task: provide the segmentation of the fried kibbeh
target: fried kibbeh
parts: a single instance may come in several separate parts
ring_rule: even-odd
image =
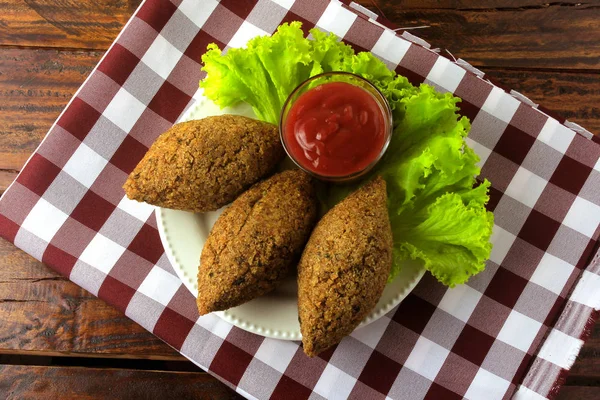
[[[197,304],[200,315],[233,307],[272,291],[282,279],[288,275],[298,259],[316,221],[317,213],[317,201],[312,178],[301,170],[292,170],[280,173],[255,185],[236,199],[230,207],[226,209],[213,226],[202,251],[198,275],[198,292]]]
[[[299,316],[304,352],[312,357],[338,343],[355,329],[376,305],[385,287],[392,263],[392,235],[386,202],[386,184],[382,178],[378,177],[349,196],[330,210],[319,222],[310,237],[298,266],[298,300]]]
[[[157,206],[195,212],[214,211],[231,202],[241,193],[267,174],[273,171],[285,154],[279,138],[278,128],[274,125],[242,116],[230,115],[222,115],[184,122],[175,125],[158,138],[131,174],[123,186],[129,199],[145,202]]]

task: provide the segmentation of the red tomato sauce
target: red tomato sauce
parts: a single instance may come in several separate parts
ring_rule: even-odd
[[[287,148],[291,156],[305,169],[324,176],[346,176],[364,169],[379,156],[386,139],[384,115],[375,98],[363,88],[344,82],[329,82],[309,90],[298,98],[289,110],[284,127],[284,134]]]

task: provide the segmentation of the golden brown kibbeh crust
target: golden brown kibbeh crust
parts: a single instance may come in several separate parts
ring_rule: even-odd
[[[342,338],[351,333],[376,305],[385,287],[392,263],[392,235],[386,203],[386,183],[379,177],[350,195],[327,213],[316,226],[303,253],[298,267],[299,315],[304,352],[312,357],[340,342]]]
[[[180,123],[175,125],[158,138],[131,174],[124,185],[125,192],[129,198],[162,207],[197,212],[213,211],[231,202],[241,193],[271,171],[282,160],[284,153],[276,126],[241,116],[223,115]]]
[[[312,178],[300,170],[293,170],[280,173],[255,185],[236,199],[230,207],[226,209],[213,226],[202,251],[198,276],[198,294],[197,305],[201,315],[215,311],[228,309],[270,292],[287,275],[298,258],[316,221],[317,203]]]

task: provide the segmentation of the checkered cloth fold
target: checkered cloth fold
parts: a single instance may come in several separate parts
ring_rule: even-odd
[[[600,147],[598,139],[577,125],[553,117],[517,92],[509,93],[487,80],[485,75],[462,60],[449,59],[412,34],[393,32],[391,24],[357,5],[326,0],[203,0],[148,0],[143,3],[52,128],[16,180],[0,200],[0,235],[94,294],[102,298],[243,395],[250,398],[461,399],[537,399],[554,395],[588,333],[600,303],[600,265],[598,254],[600,211]],[[415,84],[424,82],[462,97],[461,112],[473,121],[468,142],[481,157],[482,175],[493,183],[489,208],[495,212],[494,249],[485,271],[463,285],[449,290],[427,275],[407,299],[381,319],[353,333],[332,350],[313,359],[306,358],[297,342],[266,339],[234,327],[213,315],[198,317],[194,299],[176,276],[162,249],[152,208],[127,200],[121,187],[128,174],[160,133],[168,129],[194,100],[201,77],[199,59],[209,43],[238,48],[253,36],[272,33],[281,22],[301,20],[306,30],[315,26],[335,33],[358,50],[370,50]]]

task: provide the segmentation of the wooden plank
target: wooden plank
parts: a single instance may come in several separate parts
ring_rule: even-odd
[[[102,52],[81,52],[46,50],[20,49],[0,49],[0,170],[19,170],[39,143],[65,106],[102,56]]]
[[[563,386],[560,390],[555,400],[595,400],[600,398],[600,387],[576,386]]]
[[[583,3],[572,1],[550,3],[538,0],[515,1],[488,0],[434,1],[360,0],[363,4],[375,11],[380,10],[382,14],[402,27],[421,26],[426,25],[430,28],[416,30],[416,34],[431,42],[436,47],[447,48],[458,57],[462,57],[478,66],[515,66],[533,68],[573,68],[598,70],[600,66],[600,41],[596,40],[600,32],[600,0]],[[139,0],[116,2],[108,0],[96,1],[66,1],[56,2],[52,0],[9,1],[1,0],[0,5],[0,26],[5,27],[0,32],[0,45],[36,46],[91,49],[106,50],[138,4]]]
[[[0,37],[0,45],[57,47],[68,48],[99,49],[106,50],[142,0],[115,1],[111,0],[64,0],[60,1],[50,0],[1,0],[0,5]]]
[[[145,358],[171,360],[184,360],[182,356],[124,315],[86,291],[57,274],[42,264],[4,240],[0,239],[0,321],[0,353],[13,354],[17,351],[49,352],[45,355],[75,355],[85,353],[111,357]]]
[[[0,365],[0,393],[6,394],[6,400],[35,399],[99,399],[103,398],[122,399],[212,399],[217,400],[242,399],[242,397],[206,373],[145,371],[126,369],[108,369],[73,367]]]
[[[14,170],[0,170],[0,196],[2,195],[7,188],[12,182],[16,177],[18,173],[18,171]]]
[[[575,385],[589,385],[600,386],[600,321],[597,321],[593,329],[590,337],[586,342],[580,352],[577,359],[570,372],[567,378],[567,383]]]
[[[413,0],[405,2],[390,0],[360,0],[371,10],[384,15],[400,27],[429,26],[423,29],[416,29],[413,33],[431,43],[433,47],[450,50],[455,57],[464,59],[477,66],[580,69],[600,71],[600,23],[600,1],[580,3],[564,2],[537,4],[542,2],[527,1],[528,6],[518,6],[518,1],[509,1],[504,7],[501,1],[422,1]],[[489,8],[489,5],[503,8]]]

